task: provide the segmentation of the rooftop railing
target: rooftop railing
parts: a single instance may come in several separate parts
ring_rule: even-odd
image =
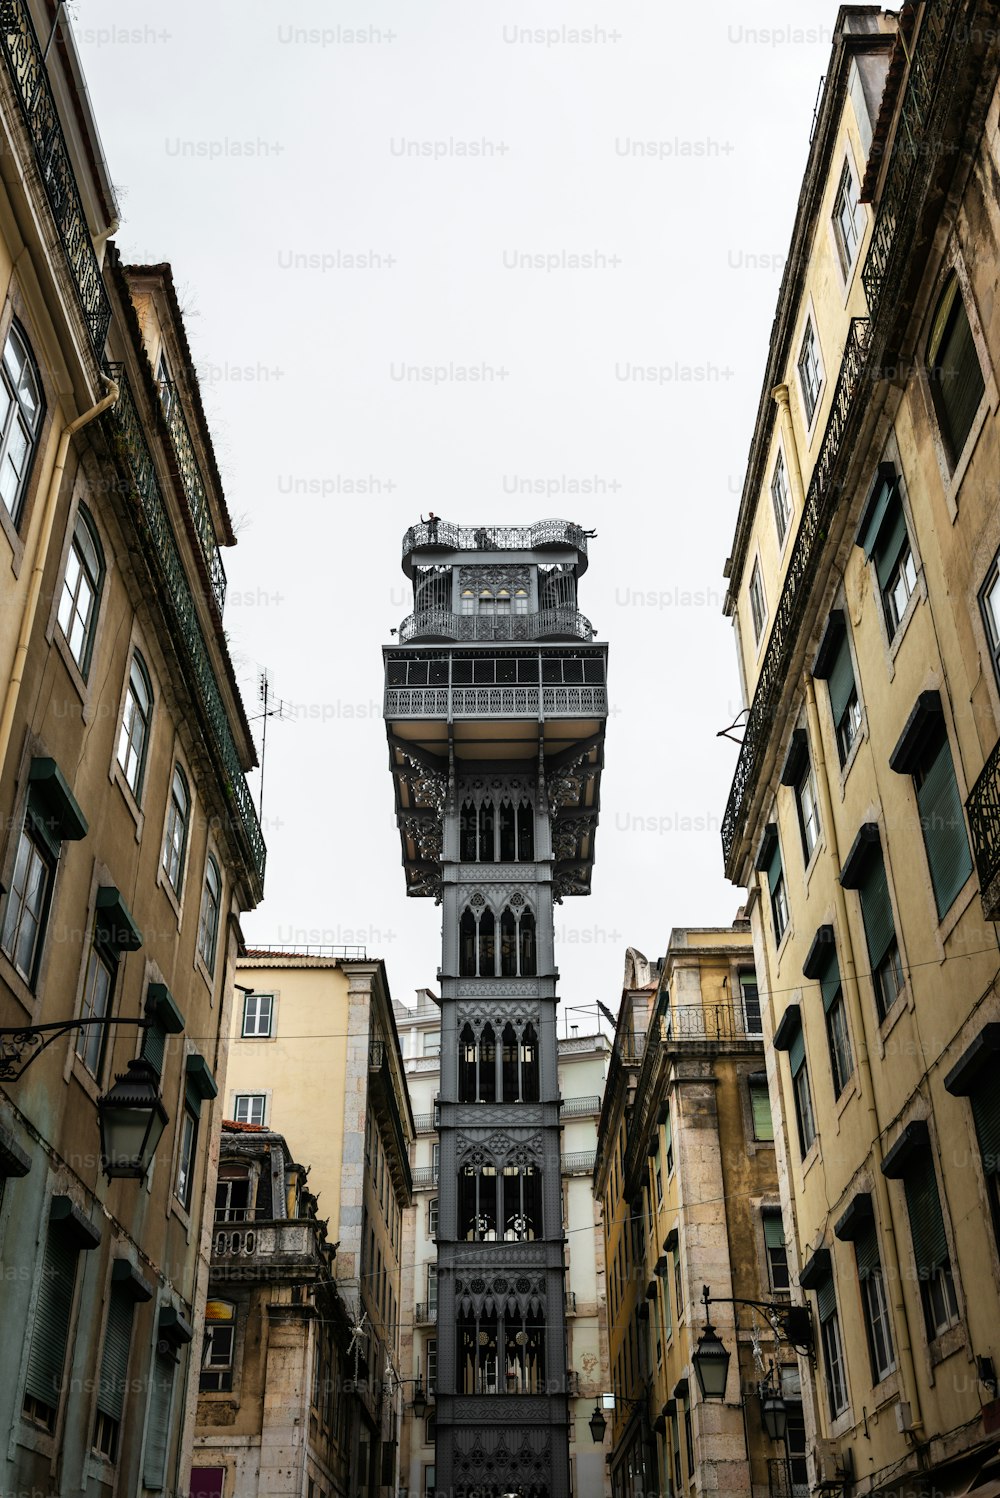
[[[193,597],[162,496],[154,464],[135,402],[122,364],[109,366],[120,388],[119,402],[103,417],[120,461],[131,477],[133,520],[145,544],[148,565],[161,584],[163,600],[171,615],[176,635],[186,658],[188,679],[201,706],[216,753],[216,763],[231,809],[231,824],[242,841],[262,894],[266,857],[263,835],[238,754],[228,714],[206,646]]]
[[[418,548],[434,547],[446,550],[496,551],[533,550],[553,546],[570,546],[586,559],[588,535],[578,524],[558,519],[547,519],[530,525],[459,525],[441,520],[420,523],[410,527],[403,537],[402,554],[404,562]]]
[[[0,7],[0,45],[34,149],[38,168],[97,362],[101,365],[111,317],[111,309],[69,154],[68,148],[46,71],[45,63],[27,4],[22,0],[2,0]]]
[[[398,629],[401,644],[418,639],[445,639],[459,641],[531,641],[551,637],[571,636],[587,641],[593,640],[596,632],[588,619],[577,610],[567,607],[557,607],[526,614],[496,615],[460,614],[440,609],[418,611],[406,618]]]
[[[440,717],[450,719],[494,717],[538,719],[540,713],[545,718],[607,715],[607,692],[604,686],[495,686],[464,687],[419,687],[387,688],[385,695],[385,716],[392,719]]]

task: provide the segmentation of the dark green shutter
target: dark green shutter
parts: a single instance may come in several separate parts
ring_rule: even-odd
[[[829,1011],[841,988],[841,982],[838,959],[835,947],[831,944],[830,950],[820,971],[819,979],[825,1013]]]
[[[880,1258],[877,1234],[874,1221],[870,1221],[862,1234],[855,1239],[855,1250],[859,1280],[865,1280],[880,1270]]]
[[[751,1084],[750,1093],[755,1140],[766,1142],[774,1139],[774,1130],[768,1090],[766,1084]]]
[[[817,1287],[817,1309],[820,1321],[825,1322],[837,1312],[837,1306],[834,1280],[832,1274],[824,1278]]]
[[[121,1421],[131,1338],[134,1304],[132,1296],[119,1286],[113,1286],[111,1291],[100,1374],[98,1408],[113,1420]]]
[[[949,1255],[938,1189],[932,1159],[914,1160],[904,1179],[904,1184],[916,1265],[919,1273],[927,1277],[948,1261]]]
[[[974,340],[962,297],[959,291],[951,323],[943,341],[939,357],[939,389],[949,428],[948,435],[954,462],[961,456],[984,391],[984,381]]]
[[[805,1060],[804,1034],[801,1025],[796,1032],[788,1049],[789,1060],[792,1076],[795,1077],[801,1069]]]
[[[893,570],[907,536],[905,518],[898,496],[887,511],[882,523],[875,546],[873,555],[880,588],[885,587]]]
[[[143,1483],[147,1488],[162,1490],[166,1484],[166,1468],[169,1449],[170,1419],[175,1365],[172,1357],[158,1352],[155,1357],[153,1369],[152,1386],[143,1464]]]
[[[785,1244],[782,1219],[780,1214],[776,1212],[765,1212],[763,1216],[764,1238],[766,1246],[770,1248],[783,1248]]]
[[[777,840],[767,868],[767,873],[769,888],[772,895],[782,874],[782,862],[780,844]]]
[[[948,737],[943,736],[936,754],[924,770],[922,782],[917,789],[917,800],[938,913],[942,918],[951,906],[972,871],[972,861]]]
[[[58,1408],[62,1383],[77,1267],[78,1248],[60,1228],[50,1225],[48,1230],[30,1344],[25,1392],[52,1408]]]
[[[895,934],[891,903],[881,849],[870,856],[858,888],[860,897],[870,963],[873,972],[877,969],[885,955]]]
[[[986,1175],[1000,1174],[1000,1090],[992,1080],[982,1080],[969,1095],[982,1159],[983,1170]]]
[[[162,1025],[154,1020],[145,1032],[142,1050],[142,1055],[152,1066],[158,1074],[162,1074],[165,1051],[166,1033]]]
[[[835,725],[839,725],[855,687],[855,681],[848,638],[845,634],[840,643],[828,680],[831,708]]]

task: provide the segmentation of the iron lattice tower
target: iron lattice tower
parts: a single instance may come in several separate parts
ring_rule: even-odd
[[[434,519],[411,528],[403,539],[403,570],[413,580],[414,610],[398,630],[398,643],[385,648],[385,716],[407,892],[442,904],[440,1141],[437,1280],[436,1484],[455,1498],[494,1498],[519,1489],[526,1498],[569,1498],[567,1335],[557,1052],[554,906],[568,896],[590,893],[606,713],[606,649],[577,608],[577,584],[587,565],[587,534],[577,525],[553,519],[528,526],[458,526]]]

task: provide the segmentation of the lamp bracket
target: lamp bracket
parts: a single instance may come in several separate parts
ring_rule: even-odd
[[[113,1016],[70,1019],[31,1026],[0,1027],[0,1081],[18,1081],[24,1071],[51,1043],[62,1035],[87,1026],[109,1027],[121,1024],[132,1024],[146,1030],[151,1023],[148,1017]]]
[[[784,1339],[797,1352],[805,1356],[814,1357],[815,1341],[811,1310],[808,1304],[796,1305],[789,1302],[770,1302],[741,1298],[710,1297],[709,1286],[704,1286],[703,1299],[708,1320],[708,1308],[712,1303],[752,1307],[764,1314],[779,1340]]]

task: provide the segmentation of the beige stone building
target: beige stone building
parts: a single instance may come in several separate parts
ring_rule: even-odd
[[[0,26],[0,887],[0,1349],[1,1491],[123,1494],[186,1492],[212,1226],[203,1209],[221,1123],[214,1078],[224,1067],[240,917],[262,894],[265,849],[244,774],[256,761],[224,634],[225,575],[220,552],[234,537],[169,266],[124,267],[113,244],[118,212],[65,8],[12,0]],[[154,1152],[133,1151],[134,1177],[98,1129],[102,1103],[124,1072],[137,1100],[144,1096]]]
[[[597,1123],[609,1056],[608,1040],[601,1033],[581,1035],[573,1025],[558,1040],[559,1091],[561,1095],[563,1228],[566,1236],[568,1364],[571,1371],[570,1422],[570,1464],[576,1498],[603,1498],[611,1492],[602,1450],[595,1447],[587,1422],[596,1399],[609,1384],[603,1249],[603,1237],[590,1185],[597,1143]],[[435,1108],[440,1085],[440,1008],[432,991],[420,989],[414,1006],[394,1005],[414,1115],[416,1137],[413,1148],[414,1202],[404,1221],[402,1291],[403,1305],[416,1308],[401,1324],[401,1365],[412,1380],[405,1392],[400,1489],[412,1498],[435,1498],[434,1394],[436,1381],[438,1154]],[[418,1378],[428,1407],[419,1415],[411,1408]]]
[[[805,1434],[797,1358],[785,1335],[775,1337],[767,1310],[733,1300],[780,1307],[791,1305],[750,924],[741,919],[730,928],[674,929],[664,962],[653,965],[630,949],[601,1121],[594,1190],[604,1212],[611,1349],[608,1455],[615,1498],[633,1494],[728,1493],[763,1498],[805,1483]],[[711,1287],[711,1320],[732,1355],[723,1401],[701,1399],[691,1358],[704,1325],[703,1286]],[[781,1392],[788,1424],[785,1441],[774,1442],[763,1429],[762,1384]]]
[[[819,1347],[814,1394],[805,1395],[812,1485],[850,1484],[855,1492],[994,1492],[1000,1451],[1000,1116],[992,1068],[1000,1035],[996,922],[1000,789],[1000,513],[995,496],[1000,308],[997,298],[1000,35],[995,5],[928,3],[890,13],[865,5],[839,11],[771,341],[727,577],[749,714],[722,834],[728,875],[748,887],[792,1279],[809,1293]]]
[[[238,1003],[234,1006],[225,1097],[226,1116],[237,1122],[265,1125],[302,1144],[311,1189],[337,1249],[333,1267],[337,1291],[349,1315],[347,1425],[346,1472],[336,1466],[333,1492],[349,1498],[374,1498],[397,1489],[400,1415],[406,1385],[400,1384],[400,1329],[409,1314],[403,1308],[401,1277],[404,1217],[413,1197],[409,1154],[414,1125],[385,967],[381,960],[254,948],[238,961]]]
[[[348,1491],[351,1438],[351,1318],[335,1282],[335,1253],[307,1182],[308,1171],[296,1162],[283,1135],[262,1125],[228,1122],[222,1125],[192,1471],[191,1498],[256,1498],[293,1493],[300,1498],[328,1498]]]

